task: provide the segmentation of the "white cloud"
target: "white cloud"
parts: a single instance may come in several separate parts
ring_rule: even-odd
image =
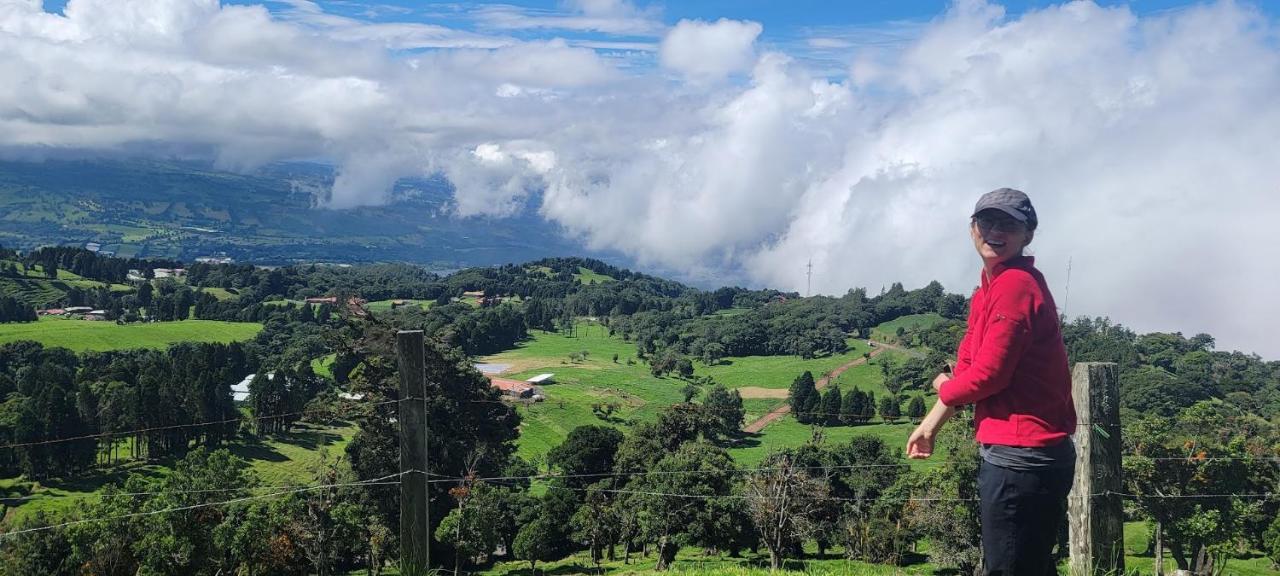
[[[521,30],[542,29],[588,31],[627,36],[657,36],[664,28],[660,18],[660,10],[655,7],[642,9],[625,0],[570,0],[562,3],[562,10],[540,10],[508,5],[487,5],[474,9],[474,17],[485,27],[502,30]]]
[[[1076,2],[1008,18],[999,7],[971,0],[885,46],[825,30],[804,48],[851,70],[849,81],[836,81],[808,55],[770,44],[758,54],[759,23],[682,22],[661,42],[662,63],[695,81],[674,83],[661,69],[626,68],[590,49],[555,39],[530,41],[422,25],[375,25],[326,14],[303,2],[282,18],[256,6],[154,0],[120,11],[104,0],[71,0],[65,16],[44,13],[36,2],[0,2],[0,149],[111,149],[159,143],[210,151],[223,166],[242,169],[279,159],[328,157],[341,167],[330,207],[381,203],[395,178],[440,172],[456,186],[459,213],[502,215],[540,197],[542,214],[593,246],[619,250],[649,265],[705,279],[720,276],[803,291],[803,263],[813,258],[815,289],[830,293],[900,281],[914,287],[936,278],[956,292],[974,286],[978,264],[966,240],[966,217],[978,194],[1003,185],[1026,189],[1041,211],[1042,227],[1032,247],[1063,306],[1066,261],[1074,262],[1068,314],[1102,314],[1141,330],[1208,331],[1221,345],[1280,355],[1268,324],[1280,317],[1274,247],[1280,245],[1280,165],[1273,160],[1280,141],[1280,54],[1276,23],[1230,1],[1138,18],[1126,9]],[[574,18],[617,18],[629,3],[565,6]],[[437,46],[407,55],[400,49]],[[732,82],[707,81],[738,73]]]
[[[715,22],[708,22],[697,20],[682,20],[666,34],[661,43],[659,52],[662,65],[694,79],[714,80],[749,68],[754,60],[756,39],[764,29],[756,22],[721,19]]]

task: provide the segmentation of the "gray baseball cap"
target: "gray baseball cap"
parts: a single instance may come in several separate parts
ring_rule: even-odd
[[[1006,213],[1015,219],[1026,224],[1028,229],[1033,230],[1037,227],[1038,219],[1034,208],[1028,196],[1021,191],[1009,188],[1001,188],[984,194],[976,203],[973,216],[984,210],[995,209]]]

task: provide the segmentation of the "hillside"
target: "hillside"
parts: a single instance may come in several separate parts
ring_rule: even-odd
[[[450,190],[444,181],[423,179],[401,181],[394,187],[394,201],[386,206],[337,211],[317,208],[314,192],[327,190],[335,176],[331,167],[309,164],[272,165],[252,174],[235,174],[188,163],[132,160],[50,160],[42,162],[0,162],[0,246],[27,250],[44,245],[83,245],[92,242],[122,257],[162,257],[190,261],[202,256],[225,255],[238,261],[259,263],[404,261],[445,269],[528,260],[553,254],[582,251],[536,215],[536,205],[506,219],[454,217]]]

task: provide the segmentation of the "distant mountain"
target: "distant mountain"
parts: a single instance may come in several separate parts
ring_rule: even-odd
[[[535,205],[510,218],[459,218],[453,214],[450,184],[436,179],[400,180],[393,190],[394,201],[385,206],[336,211],[314,208],[313,191],[327,190],[335,175],[329,166],[299,163],[273,165],[249,175],[224,172],[194,163],[129,160],[49,160],[40,162],[0,162],[0,245],[23,249],[49,245],[99,245],[101,250],[125,257],[164,257],[189,261],[202,256],[228,256],[239,262],[282,264],[297,262],[409,262],[442,269],[520,262],[555,255],[589,253],[537,215]]]

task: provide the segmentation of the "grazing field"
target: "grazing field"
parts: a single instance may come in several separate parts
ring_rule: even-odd
[[[873,329],[871,335],[873,339],[896,342],[896,332],[900,327],[907,330],[931,326],[943,321],[943,317],[935,313],[928,313],[903,316],[879,325]]]
[[[605,326],[589,322],[580,324],[573,336],[533,331],[531,339],[515,349],[477,359],[481,363],[508,365],[503,378],[524,379],[543,373],[554,373],[554,383],[542,386],[546,401],[519,405],[522,421],[517,453],[527,459],[539,459],[560,442],[578,425],[606,425],[624,429],[635,423],[653,420],[663,407],[683,401],[686,381],[675,377],[655,378],[646,363],[635,360],[635,345],[609,335]],[[793,379],[806,369],[818,376],[841,365],[861,358],[869,349],[864,342],[850,340],[851,351],[837,356],[805,360],[797,357],[757,357],[729,358],[714,367],[695,362],[695,375],[707,375],[731,388],[745,388],[744,406],[748,423],[786,402],[786,390]],[[742,466],[758,463],[769,450],[801,445],[812,438],[812,430],[789,416],[756,434],[737,439],[729,449]],[[882,437],[892,445],[904,444],[912,426],[904,422],[896,424],[870,424],[861,426],[824,428],[827,442],[847,441],[851,436],[868,434]],[[845,391],[855,385],[880,395],[885,393],[878,365],[861,365],[846,371],[838,381]],[[927,468],[941,461],[939,457],[912,465]],[[614,411],[606,416],[592,408],[612,405]],[[587,352],[585,360],[573,361],[569,355]],[[698,399],[706,392],[700,389]]]
[[[366,308],[371,311],[376,312],[388,311],[392,309],[392,303],[396,301],[403,302],[405,306],[411,306],[415,305],[424,310],[428,309],[435,304],[435,300],[423,300],[403,299],[393,300],[383,300],[371,301],[366,304]]]
[[[805,360],[795,356],[756,356],[728,358],[713,366],[707,366],[700,363],[695,363],[695,374],[708,376],[730,388],[754,387],[763,388],[788,389],[797,376],[806,370],[811,372],[816,379],[842,365],[855,360],[871,350],[863,340],[848,339],[849,350],[845,353]]]
[[[615,279],[610,276],[597,273],[584,267],[579,267],[578,273],[574,274],[574,278],[583,284],[593,284],[614,281]]]
[[[63,347],[78,351],[102,351],[138,348],[164,348],[171,344],[181,342],[219,342],[224,343],[252,339],[262,328],[262,324],[199,320],[118,325],[109,321],[90,321],[44,317],[37,322],[0,324],[0,344],[22,340],[32,340],[51,347]]]

